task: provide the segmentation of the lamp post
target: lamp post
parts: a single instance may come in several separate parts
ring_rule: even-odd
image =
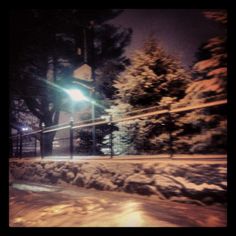
[[[93,88],[89,87],[82,83],[78,82],[82,86],[87,88],[90,92],[90,96],[92,100],[95,99],[96,84],[95,75],[94,51],[94,20],[90,20],[89,25],[77,26],[82,29],[82,36],[83,42],[82,49],[83,49],[81,54],[81,48],[78,48],[78,54],[79,56],[83,55],[83,62],[84,64],[74,71],[74,77],[88,82],[93,82]],[[92,150],[94,156],[96,149],[96,127],[92,125]],[[95,117],[95,105],[92,101],[91,106],[91,118],[94,123]]]
[[[73,159],[73,152],[74,148],[73,141],[73,124],[74,118],[73,120],[74,108],[74,103],[80,101],[87,100],[89,99],[85,96],[83,94],[80,90],[76,89],[66,89],[65,91],[69,96],[71,100],[71,109],[70,126],[70,158]]]
[[[84,101],[89,101],[89,99],[85,96],[84,95],[79,89],[66,89],[65,91],[69,96],[71,100],[71,109],[70,126],[70,158],[73,159],[73,152],[74,148],[73,141],[73,124],[74,118],[73,120],[74,108],[75,102]],[[92,115],[93,117],[93,112]]]
[[[69,95],[73,101],[78,101],[85,100],[90,102],[91,104],[91,119],[93,123],[95,120],[95,106],[98,106],[103,108],[104,110],[104,107],[94,102],[95,96],[95,88],[84,84],[78,81],[74,81],[73,83],[83,87],[90,92],[90,98],[86,96],[84,96],[82,92],[78,89],[67,89],[66,91]],[[92,150],[93,154],[95,154],[96,148],[96,130],[95,126],[92,126]]]
[[[71,104],[72,109],[71,110],[71,121],[73,118],[73,108],[74,102],[83,101],[87,101],[91,103],[92,107],[92,122],[94,122],[95,118],[95,106],[97,106],[105,110],[107,108],[105,107],[93,100],[84,95],[79,89],[65,89],[64,91],[68,94],[70,98],[72,103]],[[92,128],[92,132],[93,150],[93,154],[95,154],[96,146],[95,125],[93,125]],[[71,127],[71,135],[69,136],[73,137],[72,128],[73,122],[72,120]],[[86,86],[86,88],[91,90],[91,88],[87,88]],[[110,122],[112,121],[111,119]],[[112,147],[112,144],[111,145]],[[112,157],[112,154],[111,155]]]

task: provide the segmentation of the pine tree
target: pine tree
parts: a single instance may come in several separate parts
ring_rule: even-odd
[[[196,102],[200,102],[195,100],[207,97],[212,96],[221,98],[226,96],[227,74],[227,55],[226,48],[227,36],[226,34],[223,36],[217,36],[210,39],[200,47],[198,52],[196,54],[197,61],[193,64],[193,75],[194,81],[188,88],[187,92],[188,96],[185,98]],[[223,10],[219,11],[207,11],[202,13],[208,18],[220,22],[223,27],[226,28],[227,18],[227,13]]]
[[[186,91],[186,96],[180,101],[186,105],[196,104],[225,99],[227,94],[226,90],[227,78],[227,67],[226,36],[217,36],[210,39],[202,45],[196,55],[197,60],[193,66],[193,82],[190,83]],[[226,128],[227,124],[226,119],[226,111],[225,107],[213,107],[211,108],[201,109],[186,113],[186,115],[181,117],[179,121],[180,125],[182,128],[182,132],[180,132],[181,139],[179,141],[179,145],[186,150],[188,150],[193,153],[225,153],[226,149]],[[225,28],[227,21],[227,15],[225,11],[209,11],[203,13],[207,18],[215,20],[221,23]]]
[[[88,62],[92,66],[94,70],[99,69],[101,79],[106,72],[107,67],[103,61],[107,60],[111,61],[109,68],[115,68],[112,76],[106,78],[111,80],[115,73],[119,73],[122,68],[126,63],[126,58],[122,57],[123,49],[130,41],[131,30],[122,30],[112,26],[109,28],[103,25],[104,21],[111,19],[121,13],[121,10],[111,9],[56,9],[52,10],[34,9],[28,9],[24,10],[12,10],[10,18],[11,27],[10,38],[11,42],[10,53],[10,86],[12,98],[16,95],[23,99],[26,105],[33,115],[39,119],[40,123],[44,123],[46,127],[58,124],[60,111],[63,110],[68,111],[68,96],[54,87],[48,84],[53,83],[64,88],[71,84],[73,71],[79,65],[83,62],[84,50],[82,55],[78,55],[78,48],[83,48],[83,31],[85,27],[88,32],[88,37],[92,37],[91,24],[95,23],[93,39],[88,40]],[[45,154],[51,154],[52,150],[52,144],[55,132],[45,133]],[[105,50],[98,45],[102,42],[105,45],[104,41],[110,39],[114,44],[118,43],[112,52],[112,46],[108,51],[110,56],[106,59],[108,55],[104,53]],[[112,96],[107,92],[103,86],[101,98]],[[112,36],[108,31],[112,29]],[[102,52],[100,57],[96,56]],[[83,107],[87,109],[88,105]],[[99,37],[95,37],[98,33]]]
[[[131,112],[135,109],[139,109],[154,106],[166,107],[166,101],[169,100],[169,102],[177,101],[181,99],[185,96],[185,90],[189,79],[189,75],[183,67],[178,59],[166,54],[164,50],[160,47],[155,39],[151,35],[144,44],[142,50],[136,51],[131,59],[131,64],[119,77],[115,82],[114,86],[117,90],[116,98],[113,105],[110,110],[109,110],[113,117],[122,117],[123,112]],[[121,150],[121,153],[128,153],[130,149],[134,153],[146,152],[151,149],[156,153],[158,147],[162,146],[162,151],[160,148],[159,152],[164,152],[164,147],[157,141],[159,137],[165,133],[168,136],[168,127],[162,125],[168,121],[166,116],[157,116],[117,124],[118,131],[113,132],[114,144],[114,149]]]

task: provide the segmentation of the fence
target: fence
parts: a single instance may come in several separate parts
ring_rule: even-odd
[[[163,107],[154,107],[132,111],[123,114],[90,120],[79,122],[72,121],[54,126],[48,127],[42,126],[40,130],[28,133],[20,133],[10,138],[11,142],[11,156],[21,157],[26,156],[36,156],[41,155],[42,158],[46,156],[66,156],[72,158],[80,155],[87,156],[91,155],[108,156],[112,157],[122,155],[140,155],[167,154],[171,157],[175,154],[226,154],[226,127],[226,108],[227,100],[220,100],[188,106],[184,104],[175,104]],[[93,144],[93,127],[95,130],[95,147]],[[50,144],[52,139],[52,146]]]

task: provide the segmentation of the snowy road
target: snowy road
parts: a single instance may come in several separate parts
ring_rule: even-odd
[[[39,185],[27,183],[15,183],[10,189],[10,226],[17,227],[61,227],[135,227],[185,227],[200,226],[211,227],[226,226],[226,209],[219,206],[209,206],[205,207],[189,204],[177,203],[158,199],[154,196],[148,197],[118,192],[113,192],[99,191],[91,189],[80,188],[73,186],[59,186]]]

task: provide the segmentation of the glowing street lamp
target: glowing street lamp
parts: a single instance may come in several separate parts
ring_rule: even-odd
[[[66,89],[66,92],[70,97],[72,101],[80,101],[87,100],[89,99],[85,96],[84,95],[80,90],[76,89]]]
[[[71,144],[71,157],[72,159],[73,151],[73,133],[72,129],[73,123],[74,104],[75,106],[74,102],[84,101],[88,101],[91,103],[92,107],[92,112],[91,117],[92,115],[92,121],[96,120],[95,119],[95,106],[105,109],[105,107],[100,104],[97,103],[97,102],[90,98],[85,96],[79,89],[65,89],[65,91],[69,96],[72,102],[71,103],[71,116],[70,120],[71,128],[71,136],[70,140]],[[93,124],[92,131],[93,149],[93,153],[95,153],[96,145],[96,134],[95,127]],[[90,87],[89,89],[91,89]]]
[[[71,100],[71,109],[70,126],[70,156],[71,160],[73,157],[73,149],[74,151],[73,144],[73,120],[74,106],[74,102],[84,101],[86,100],[90,100],[78,89],[65,89],[65,91],[69,96]]]

